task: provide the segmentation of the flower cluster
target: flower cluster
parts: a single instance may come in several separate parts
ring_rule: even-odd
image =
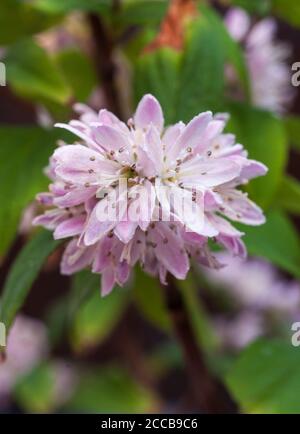
[[[243,9],[237,8],[232,8],[227,14],[225,18],[225,24],[232,37],[238,42],[242,44],[244,49],[250,77],[250,81],[253,103],[257,106],[278,113],[284,112],[293,98],[293,93],[290,81],[290,71],[286,61],[290,53],[289,47],[285,43],[280,43],[275,39],[276,27],[275,19],[269,18],[264,19],[252,26],[250,16]],[[229,69],[229,77],[234,81],[231,71]]]
[[[75,107],[80,113],[80,119],[57,125],[74,133],[80,140],[74,144],[64,144],[57,149],[51,158],[47,173],[52,180],[47,193],[38,194],[38,200],[49,208],[45,213],[34,220],[34,224],[43,226],[53,231],[56,239],[72,237],[62,259],[61,268],[62,274],[71,274],[85,267],[91,267],[93,272],[102,274],[102,295],[108,294],[116,284],[123,285],[128,279],[132,268],[138,263],[149,273],[160,278],[161,282],[165,284],[168,271],[178,279],[185,279],[190,266],[190,257],[212,268],[221,266],[211,252],[207,243],[211,240],[221,245],[235,255],[245,256],[245,248],[241,238],[243,234],[231,225],[228,219],[251,225],[258,225],[264,222],[263,212],[236,186],[246,184],[250,179],[267,173],[264,164],[248,159],[242,144],[236,144],[234,135],[223,133],[228,115],[214,115],[210,112],[201,113],[185,125],[182,121],[165,129],[163,114],[160,104],[152,95],[145,95],[140,102],[134,115],[127,125],[105,109],[97,113],[80,104]],[[118,209],[118,218],[110,218],[107,213],[108,209]],[[120,189],[120,185],[126,183],[126,189]]]

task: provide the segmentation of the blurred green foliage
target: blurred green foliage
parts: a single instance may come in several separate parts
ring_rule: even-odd
[[[244,412],[269,414],[270,413],[300,413],[300,407],[299,395],[300,379],[299,370],[300,356],[299,349],[292,346],[290,342],[266,339],[263,339],[253,344],[242,353],[232,367],[227,375],[227,383],[236,398],[241,405]]]

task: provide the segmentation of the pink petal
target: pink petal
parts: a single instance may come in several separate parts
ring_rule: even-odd
[[[211,142],[217,138],[223,130],[225,125],[225,122],[220,120],[212,120],[208,125],[198,145],[196,146],[195,151],[197,153],[203,153],[211,144]]]
[[[95,252],[95,248],[77,247],[77,239],[73,239],[67,246],[62,259],[61,264],[61,273],[65,275],[70,275],[74,273],[83,269],[91,264]]]
[[[107,198],[104,198],[96,205],[89,218],[87,224],[85,228],[84,241],[85,245],[89,246],[94,244],[102,238],[115,226],[115,222],[108,219],[102,222],[99,218],[100,215],[104,216],[104,209],[107,205]]]
[[[234,161],[226,159],[215,159],[203,161],[194,159],[189,162],[181,164],[180,177],[185,186],[194,187],[214,187],[232,180],[238,176],[241,170],[240,166]]]
[[[127,262],[125,261],[123,261],[119,263],[116,270],[116,280],[119,285],[122,286],[126,283],[129,277],[130,273],[130,268]]]
[[[254,160],[246,160],[245,164],[243,166],[241,171],[240,178],[243,180],[249,180],[260,176],[264,176],[268,171],[268,169],[264,164]]]
[[[98,116],[100,123],[116,128],[126,134],[129,130],[125,123],[119,120],[114,114],[109,111],[105,109],[101,109],[98,115]]]
[[[121,221],[121,222],[117,224],[114,230],[115,235],[119,238],[119,240],[126,244],[127,243],[133,238],[137,227],[137,222],[127,221]]]
[[[98,147],[96,143],[88,134],[84,132],[80,129],[71,125],[67,124],[60,123],[56,123],[54,126],[60,128],[65,129],[71,132],[79,137],[92,147],[97,149]]]
[[[145,149],[147,153],[147,154],[152,161],[156,169],[157,173],[161,172],[163,160],[163,149],[160,137],[159,132],[155,126],[151,124],[146,133],[145,140]]]
[[[97,252],[95,255],[95,259],[93,263],[92,271],[95,273],[102,273],[106,267],[107,268],[110,265],[111,261],[111,254],[113,243],[114,241],[112,237],[105,237],[101,242],[99,245]]]
[[[119,131],[115,128],[107,125],[101,125],[96,127],[92,128],[92,134],[96,142],[107,151],[118,151],[121,149],[126,152],[130,149],[130,143],[128,139],[125,134]]]
[[[75,206],[87,201],[93,196],[94,196],[97,190],[97,187],[85,187],[81,188],[77,188],[73,190],[69,190],[71,191],[66,190],[66,194],[63,194],[65,195],[54,198],[53,203],[57,206],[66,208]]]
[[[135,127],[142,129],[147,129],[151,123],[156,126],[156,127],[160,133],[163,128],[164,122],[163,113],[161,107],[159,103],[155,97],[149,94],[144,95],[138,105],[134,118]]]
[[[101,281],[101,293],[102,297],[106,296],[107,295],[113,290],[115,283],[115,273],[113,268],[111,266],[103,271]]]
[[[200,114],[195,117],[188,123],[179,137],[177,147],[180,149],[185,149],[189,147],[193,149],[201,143],[203,133],[212,119],[212,113],[208,111]]]
[[[60,239],[78,235],[81,233],[84,227],[85,219],[86,219],[85,215],[79,215],[81,216],[76,216],[68,219],[58,225],[54,232],[53,237],[54,235],[54,239]]]
[[[255,226],[265,223],[265,217],[262,211],[255,203],[248,199],[247,195],[238,190],[232,190],[228,190],[223,193],[225,197],[221,212],[232,220],[241,222],[242,223]]]
[[[150,231],[149,235],[149,239],[157,245],[154,249],[154,251],[158,259],[164,267],[178,279],[185,279],[187,273],[189,269],[189,260],[186,252],[183,246],[182,239],[175,234],[174,231],[169,228],[168,224],[164,223],[157,223],[154,229]]]
[[[55,173],[67,182],[82,185],[92,184],[93,183],[98,184],[100,176],[115,174],[117,169],[119,168],[118,164],[108,160],[104,160],[101,154],[86,147],[81,145],[68,145],[58,148],[53,155],[56,161]]]

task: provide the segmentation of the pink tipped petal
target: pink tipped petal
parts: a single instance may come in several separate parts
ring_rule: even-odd
[[[163,157],[163,149],[160,137],[159,132],[155,126],[154,125],[150,125],[145,137],[145,150],[147,154],[152,161],[156,169],[156,173],[160,173],[162,169]]]
[[[54,125],[55,127],[65,129],[71,132],[80,138],[89,145],[94,148],[97,148],[97,145],[95,141],[86,133],[82,131],[78,127],[74,127],[70,125],[66,124],[58,123]]]
[[[67,217],[67,213],[63,210],[58,209],[55,209],[47,211],[45,213],[39,216],[35,217],[32,224],[35,226],[42,226],[46,228],[47,229],[54,230],[57,226],[59,224],[64,221]]]
[[[106,175],[114,175],[118,166],[117,164],[110,160],[104,160],[99,153],[81,145],[67,145],[55,150],[54,157],[56,161],[55,173],[67,182],[70,182],[79,185],[90,187],[92,183],[97,184],[100,178]]]
[[[97,188],[98,187],[84,187],[82,188],[78,188],[70,191],[66,190],[65,191],[65,195],[54,198],[53,202],[56,206],[60,207],[64,207],[67,208],[75,206],[87,201],[96,194]]]
[[[64,275],[70,275],[81,270],[90,265],[93,259],[94,253],[94,248],[82,247],[78,247],[77,243],[77,239],[75,238],[68,244],[63,256],[61,264],[61,273]]]
[[[164,122],[163,113],[161,107],[159,103],[155,97],[147,93],[141,100],[138,105],[134,118],[135,127],[142,129],[147,129],[151,123],[157,128],[160,133],[163,128]]]
[[[165,268],[174,275],[177,279],[185,279],[189,268],[189,262],[188,257],[183,247],[183,244],[181,238],[175,235],[175,233],[169,228],[168,224],[162,223],[158,223],[157,228],[153,229],[149,235],[149,239],[154,243],[153,245],[156,250],[156,254],[158,259]]]
[[[167,159],[169,156],[169,152],[170,150],[181,134],[185,126],[184,122],[179,122],[174,125],[169,127],[166,129],[162,139],[163,145],[167,146],[166,147],[166,153]]]
[[[130,268],[126,261],[121,261],[117,267],[116,272],[116,280],[119,285],[122,286],[126,283],[129,277],[130,273]]]
[[[268,172],[268,168],[263,164],[254,160],[247,160],[246,164],[244,164],[241,171],[240,178],[243,180],[250,180],[257,177],[262,176],[263,176]]]
[[[209,123],[205,131],[201,140],[195,148],[195,152],[198,153],[202,153],[206,151],[211,145],[212,141],[218,137],[223,130],[226,123],[220,120],[214,120],[210,122]]]
[[[210,214],[209,213],[208,218],[211,224],[216,228],[218,232],[227,236],[234,237],[239,237],[243,235],[243,234],[230,224],[228,221],[221,217],[215,214]]]
[[[112,230],[116,223],[115,221],[110,221],[108,217],[105,221],[104,218],[105,214],[104,209],[107,204],[107,199],[102,199],[94,209],[91,214],[86,225],[85,230],[84,241],[87,246],[93,245],[94,244],[101,239],[111,230]]]
[[[104,238],[99,245],[93,264],[92,271],[95,273],[102,273],[106,267],[107,268],[110,265],[111,261],[111,253],[112,247],[114,242],[112,237],[104,237]]]
[[[137,222],[125,221],[120,221],[116,226],[114,230],[115,235],[119,238],[120,241],[126,244],[127,243],[132,239],[135,233],[135,231],[137,227]]]
[[[53,235],[55,240],[56,239],[61,239],[78,235],[81,233],[84,227],[85,220],[85,216],[84,215],[82,216],[77,216],[70,218],[59,224],[55,230]]]
[[[102,297],[104,297],[111,293],[115,285],[115,273],[113,268],[112,267],[108,267],[110,268],[105,269],[102,274],[101,285],[101,293]]]
[[[92,128],[92,134],[96,142],[103,148],[107,151],[119,151],[120,149],[124,152],[128,151],[130,147],[130,143],[128,139],[125,134],[119,131],[115,128],[107,125],[101,125],[96,127]]]
[[[203,162],[200,160],[195,162],[195,164],[183,164],[180,172],[180,176],[182,181],[186,186],[195,187],[214,187],[219,185],[230,181],[237,177],[240,173],[241,169],[239,165],[235,162],[231,160],[221,159],[217,159],[213,160],[207,160]]]
[[[212,119],[212,112],[204,112],[197,116],[192,119],[186,126],[177,141],[176,147],[178,151],[186,151],[189,147],[193,150],[196,146],[200,144],[202,138],[202,134],[205,130]]]
[[[217,237],[217,241],[221,244],[230,252],[235,256],[237,256],[243,259],[247,258],[247,253],[245,245],[239,237],[233,237],[221,234]]]
[[[114,114],[109,111],[105,109],[101,109],[99,113],[98,118],[100,123],[106,125],[116,128],[126,134],[129,130],[125,123],[119,120]]]
[[[230,189],[232,190],[227,190],[224,194],[225,198],[225,202],[222,206],[221,212],[232,220],[241,222],[242,223],[255,226],[265,223],[265,217],[261,209],[254,203],[248,199],[247,194],[244,193],[235,189]]]

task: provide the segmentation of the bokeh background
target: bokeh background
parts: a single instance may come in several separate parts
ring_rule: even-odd
[[[30,222],[39,209],[33,199],[36,193],[45,189],[48,181],[42,172],[58,140],[66,137],[52,128],[55,121],[65,121],[75,116],[71,105],[79,100],[97,109],[107,107],[127,119],[134,110],[136,101],[144,93],[151,92],[159,98],[171,122],[178,81],[182,80],[182,117],[189,117],[207,109],[231,111],[231,127],[252,157],[261,160],[270,167],[268,179],[255,182],[251,195],[266,210],[267,222],[263,227],[246,230],[246,242],[250,259],[245,262],[225,256],[229,266],[218,272],[197,267],[180,286],[197,341],[204,351],[211,370],[223,379],[243,412],[282,413],[300,413],[300,349],[292,345],[292,324],[300,320],[300,219],[300,153],[300,91],[291,84],[291,64],[300,61],[300,10],[298,1],[186,1],[182,12],[194,4],[198,14],[185,20],[178,14],[172,30],[163,30],[170,2],[162,0],[31,0],[0,0],[0,59],[6,66],[6,86],[0,86],[0,259],[1,263],[0,286],[6,288],[18,255],[35,234]],[[181,351],[174,337],[159,283],[138,270],[127,288],[116,288],[109,297],[101,299],[99,289],[99,277],[85,271],[70,279],[60,275],[58,266],[64,246],[59,246],[41,265],[24,294],[24,299],[8,338],[7,359],[0,366],[0,412],[201,412],[195,402]],[[250,97],[248,101],[225,86],[219,90],[218,77],[225,76],[225,64],[238,61],[234,54],[220,65],[220,58],[229,52],[221,24],[229,8],[238,6],[247,10],[253,24],[269,16],[277,23],[276,42],[285,44],[286,65],[290,74],[287,85],[294,94],[282,114],[261,110]],[[44,255],[36,245],[35,252],[27,249],[19,261],[24,265],[14,282],[20,283],[35,256]],[[197,28],[208,14],[214,13],[204,35]],[[178,72],[178,55],[180,59],[183,70]],[[243,45],[235,45],[243,56]]]

